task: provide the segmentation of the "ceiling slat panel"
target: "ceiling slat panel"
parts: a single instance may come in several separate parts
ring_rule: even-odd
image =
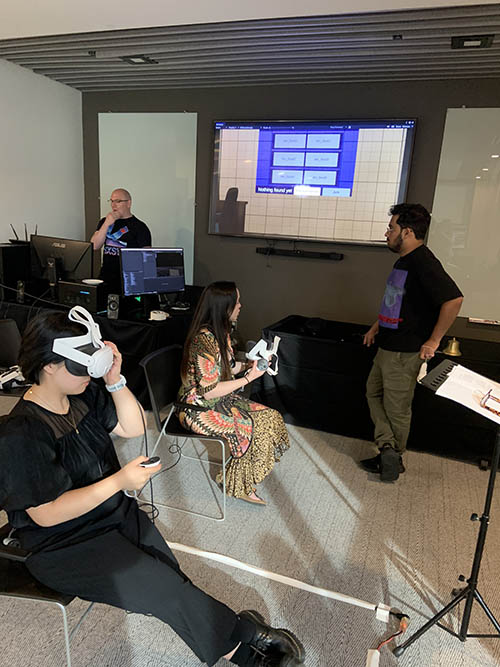
[[[83,91],[205,86],[212,87],[221,86],[326,82],[414,80],[442,78],[450,79],[500,77],[500,4],[331,16],[303,17],[140,29],[52,36],[0,41],[0,57]],[[491,34],[495,36],[491,48],[467,50],[451,50],[451,36]],[[123,61],[120,57],[140,54],[148,56],[159,63],[134,65]]]

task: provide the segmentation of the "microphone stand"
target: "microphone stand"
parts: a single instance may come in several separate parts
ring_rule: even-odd
[[[402,644],[393,649],[393,654],[398,657],[402,655],[406,649],[432,627],[437,625],[459,639],[463,642],[468,638],[500,638],[500,625],[477,589],[478,576],[490,518],[490,512],[494,489],[496,474],[498,469],[500,453],[500,427],[498,427],[496,433],[490,473],[483,513],[480,518],[475,512],[470,517],[470,521],[480,521],[480,526],[471,573],[465,588],[451,591],[455,598]],[[468,634],[468,628],[474,600],[478,603],[496,630],[496,634]],[[465,600],[464,613],[458,634],[440,623],[440,619],[447,614],[463,600]],[[459,575],[459,581],[465,581],[464,575]]]

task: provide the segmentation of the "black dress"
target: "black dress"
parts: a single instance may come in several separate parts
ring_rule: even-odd
[[[10,414],[2,419],[0,425],[0,508],[5,509],[23,548],[33,552],[27,561],[28,570],[42,583],[60,592],[75,595],[85,600],[101,602],[139,613],[150,613],[170,625],[191,648],[201,661],[211,665],[248,637],[249,627],[232,610],[194,586],[181,570],[172,552],[146,514],[138,509],[136,501],[119,492],[97,507],[82,516],[51,527],[41,527],[32,521],[25,510],[54,500],[66,491],[86,486],[118,471],[120,466],[109,434],[118,422],[112,398],[92,381],[83,394],[69,397],[78,433],[67,417],[53,413],[29,401],[20,400]]]

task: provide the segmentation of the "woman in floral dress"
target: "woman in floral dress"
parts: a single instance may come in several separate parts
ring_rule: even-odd
[[[281,415],[274,410],[245,398],[238,391],[263,374],[257,367],[257,362],[253,362],[242,377],[234,377],[247,367],[245,363],[235,361],[230,339],[230,331],[239,314],[241,307],[239,291],[233,282],[215,282],[205,288],[197,308],[186,340],[181,368],[182,385],[178,397],[178,414],[180,422],[187,430],[205,435],[224,438],[228,443],[232,457],[226,468],[226,493],[252,503],[264,505],[265,501],[256,494],[256,487],[271,471],[275,463],[289,447],[288,435]],[[217,482],[223,477],[220,473]]]

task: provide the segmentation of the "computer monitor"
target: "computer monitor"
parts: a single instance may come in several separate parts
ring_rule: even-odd
[[[122,287],[124,296],[136,296],[148,294],[166,294],[183,292],[185,288],[184,265],[184,253],[183,248],[123,248],[120,252]]]
[[[48,279],[51,286],[55,285],[58,280],[76,281],[92,277],[93,263],[93,247],[91,243],[84,241],[38,235],[31,235],[30,239],[31,247],[31,268],[32,278]]]

